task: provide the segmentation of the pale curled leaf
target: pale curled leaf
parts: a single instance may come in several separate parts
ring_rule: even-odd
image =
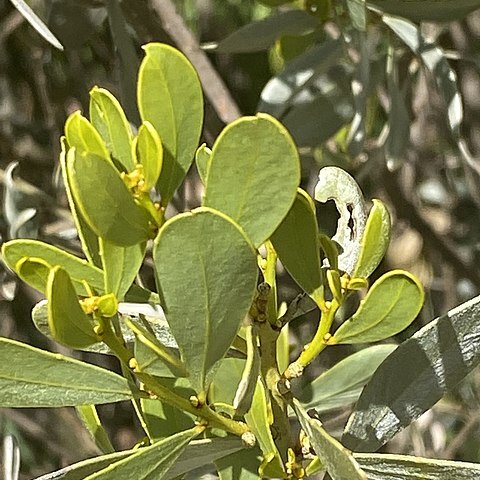
[[[432,321],[399,346],[378,369],[363,391],[347,424],[344,435],[344,443],[350,448],[357,451],[374,451],[430,408],[448,391],[464,378],[480,361],[480,297],[477,297],[452,310],[445,315]]]
[[[340,215],[337,226],[336,234],[331,238],[336,241],[344,250],[338,258],[338,267],[349,274],[353,273],[357,264],[361,248],[361,242],[365,229],[367,218],[367,211],[365,201],[362,192],[353,177],[343,170],[337,167],[323,167],[319,173],[319,179],[315,187],[315,200],[325,203],[329,200],[333,200]]]
[[[86,404],[101,404],[129,400],[132,396],[126,380],[122,377],[107,370],[57,354],[50,353],[10,339],[0,338],[0,407],[49,407],[72,406]]]

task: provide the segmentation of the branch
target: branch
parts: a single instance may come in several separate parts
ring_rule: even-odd
[[[152,8],[159,17],[162,27],[175,43],[185,54],[193,64],[198,73],[206,96],[214,108],[219,118],[226,124],[230,123],[240,117],[241,113],[239,108],[222,79],[214,67],[206,54],[200,47],[197,41],[186,25],[183,19],[176,11],[174,4],[171,0],[151,0],[150,3]]]

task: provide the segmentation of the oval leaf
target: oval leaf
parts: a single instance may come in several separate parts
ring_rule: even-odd
[[[307,435],[313,447],[318,458],[329,474],[332,480],[367,480],[367,476],[361,469],[357,462],[349,451],[339,442],[325,431],[320,421],[315,418],[310,417],[298,401],[294,398],[293,407],[303,430]]]
[[[93,323],[89,316],[85,314],[79,303],[78,298],[68,274],[65,270],[60,267],[53,267],[50,272],[47,284],[47,290],[46,295],[48,299],[48,322],[53,338],[60,343],[75,348],[82,348],[93,344],[100,341],[93,329]]]
[[[357,451],[375,451],[397,433],[434,405],[445,393],[457,385],[480,361],[480,297],[477,297],[452,310],[445,315],[432,321],[399,346],[378,369],[363,391],[347,424],[344,436],[344,443],[350,448]]]
[[[182,432],[176,434],[163,440],[159,441],[148,447],[139,449],[134,453],[85,478],[85,480],[110,480],[114,478],[117,480],[130,480],[134,478],[137,480],[149,480],[155,478],[163,478],[174,463],[191,440],[201,432],[200,428],[196,427],[189,430]]]
[[[163,161],[163,147],[159,135],[150,122],[145,121],[139,128],[138,135],[134,142],[136,161],[142,165],[145,184],[143,188],[146,191],[150,191],[156,184],[161,172]]]
[[[70,115],[65,124],[65,136],[70,148],[75,147],[78,154],[82,155],[94,154],[108,160],[110,159],[109,153],[103,139],[93,125],[78,111],[77,111]]]
[[[314,299],[323,299],[323,281],[321,267],[320,250],[318,228],[313,200],[307,193],[299,189],[294,203],[287,215],[271,237],[272,243],[283,265],[300,287]]]
[[[162,204],[166,205],[185,176],[193,160],[200,136],[203,120],[203,99],[200,82],[196,72],[185,56],[177,50],[167,45],[156,43],[150,43],[144,47],[146,55],[139,69],[137,96],[140,113],[143,121],[149,121],[153,126],[161,138],[164,149],[164,163],[158,183],[158,188],[162,198]]]
[[[39,258],[31,257],[25,257],[18,261],[15,267],[15,269],[18,275],[23,281],[39,291],[40,292],[45,293],[51,266]]]
[[[257,280],[256,256],[252,247],[240,229],[227,217],[215,211],[202,208],[189,213],[178,215],[165,224],[156,240],[153,253],[159,290],[164,300],[166,317],[191,377],[191,382],[197,392],[206,391],[208,384],[207,377],[217,361],[225,355],[252,303]]]
[[[359,277],[368,278],[378,266],[385,254],[389,244],[390,238],[391,222],[388,210],[384,204],[379,200],[374,199],[372,208],[370,212],[366,223],[365,230],[360,245],[360,253],[352,277]]]
[[[23,240],[14,240],[7,242],[2,245],[2,255],[5,262],[12,270],[16,270],[16,267],[19,261],[25,258],[36,258],[41,260],[51,267],[59,266],[68,271],[75,288],[78,294],[86,296],[88,294],[82,282],[86,281],[89,285],[100,293],[104,292],[104,275],[102,271],[84,260],[54,246],[37,240],[21,239]],[[38,288],[25,278],[23,279],[36,288]],[[40,290],[43,294],[45,290]]]
[[[90,118],[93,125],[101,136],[112,156],[115,159],[129,172],[134,169],[135,163],[132,154],[132,130],[124,112],[118,100],[108,90],[98,87],[94,87],[90,92]]]
[[[357,311],[352,317],[342,324],[328,342],[330,344],[345,344],[375,342],[393,336],[406,328],[416,317],[422,308],[424,299],[424,291],[422,286],[414,276],[405,271],[395,270],[381,276],[372,286]]]
[[[102,260],[105,279],[105,285],[104,289],[105,293],[113,293],[119,301],[123,300],[126,293],[132,285],[142,264],[144,258],[146,242],[126,247],[119,246],[105,240],[101,239],[100,244],[101,249],[100,252]]]
[[[50,353],[10,339],[0,338],[0,407],[50,407],[73,406],[87,404],[101,404],[128,400],[132,398],[127,382],[124,378],[107,370],[57,354]]]
[[[300,177],[300,166],[298,152],[287,130],[274,118],[265,114],[259,114],[255,117],[244,117],[232,123],[224,129],[213,146],[207,178],[204,205],[221,211],[228,215],[242,227],[256,248],[270,237],[289,211],[295,199]]]
[[[67,155],[67,167],[69,171],[73,196],[89,226],[99,236],[115,244],[122,246],[129,246],[146,241],[151,233],[149,224],[150,216],[146,210],[136,204],[133,197],[114,166],[97,155],[89,154],[82,156],[78,155],[75,149],[70,149]]]
[[[304,387],[297,396],[305,409],[315,408],[318,412],[322,412],[336,409],[355,402],[358,398],[363,388],[378,367],[395,349],[398,345],[390,344],[368,347],[345,358]]]

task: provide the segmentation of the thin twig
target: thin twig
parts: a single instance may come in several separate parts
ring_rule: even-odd
[[[219,118],[226,124],[230,123],[240,117],[241,113],[239,108],[222,79],[214,67],[206,54],[200,47],[197,41],[186,25],[182,17],[178,14],[172,1],[170,0],[151,0],[151,6],[158,16],[163,28],[177,45],[185,54],[193,64],[199,75],[206,96],[213,106]]]

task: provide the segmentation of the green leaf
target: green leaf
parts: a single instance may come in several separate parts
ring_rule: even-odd
[[[115,452],[108,436],[108,434],[102,425],[96,409],[95,405],[78,405],[76,409],[77,414],[97,446],[102,452],[106,454]]]
[[[244,26],[221,41],[216,46],[216,51],[223,53],[235,53],[254,52],[266,50],[272,46],[277,39],[285,35],[300,35],[314,30],[318,25],[318,20],[304,11],[297,9],[292,9],[286,11],[273,14],[261,20],[250,23]]]
[[[266,390],[260,377],[257,382],[251,409],[245,415],[245,420],[252,433],[254,434],[263,453],[263,461],[260,468],[264,472],[259,472],[261,476],[266,475],[283,478],[285,474],[283,463],[273,438],[270,428],[272,421],[272,415]]]
[[[142,120],[150,122],[158,133],[161,139],[164,150],[163,168],[158,183],[158,188],[162,198],[162,204],[166,205],[185,176],[193,160],[200,136],[203,120],[203,100],[200,82],[196,72],[185,56],[177,50],[167,45],[156,43],[150,43],[144,47],[146,56],[141,65],[139,70],[137,95],[139,108]]]
[[[139,365],[139,370],[145,373],[159,377],[170,378],[174,378],[177,376],[157,354],[149,348],[137,338],[135,342],[135,357]],[[169,353],[173,354],[172,348]]]
[[[197,150],[195,155],[195,159],[198,172],[202,182],[204,186],[206,183],[208,171],[209,166],[212,152],[210,148],[209,149],[204,142]]]
[[[446,479],[465,480],[471,480],[480,476],[480,464],[476,463],[462,462],[446,460],[430,459],[404,455],[380,454],[354,454],[355,458],[361,467],[367,474],[369,480],[442,480]]]
[[[159,400],[141,399],[141,407],[149,438],[154,442],[163,439],[180,431],[190,428],[194,425],[195,419],[193,416]],[[190,386],[188,380],[184,379],[162,379],[158,380],[171,391],[185,398],[188,398],[195,393]]]
[[[290,362],[290,354],[289,331],[289,326],[287,322],[282,328],[276,342],[276,353],[279,372],[282,374],[287,368]]]
[[[94,265],[98,267],[102,266],[99,250],[98,236],[94,233],[85,220],[74,200],[71,187],[71,176],[66,164],[66,159],[67,149],[65,137],[61,137],[61,145],[60,162],[62,173],[63,182],[65,187],[69,206],[85,256]]]
[[[70,347],[77,348],[85,347],[94,344],[100,340],[95,333],[93,323],[89,316],[85,314],[80,304],[72,283],[68,274],[65,270],[58,266],[51,269],[48,279],[46,295],[48,299],[48,321],[52,337],[58,342]]]
[[[101,157],[106,160],[110,161],[110,156],[106,145],[99,133],[91,123],[78,111],[77,111],[69,116],[65,124],[65,136],[70,148],[74,147],[79,155],[84,156],[91,154]]]
[[[23,259],[30,258],[38,259],[51,267],[59,266],[68,271],[74,285],[75,289],[79,295],[87,295],[85,288],[81,281],[86,281],[89,285],[100,293],[104,292],[104,274],[101,270],[84,260],[56,247],[37,240],[23,239],[8,241],[2,245],[2,255],[5,262],[11,269],[17,271],[18,262]],[[21,278],[35,288],[42,286],[40,284],[35,285],[29,282],[27,278]],[[46,290],[38,288],[42,293]]]
[[[113,293],[119,301],[122,301],[126,293],[132,285],[136,277],[144,259],[146,244],[145,242],[136,244],[129,247],[124,247],[116,245],[106,240],[100,239],[100,253],[102,260],[105,279],[105,284],[104,291],[107,293]]]
[[[407,272],[399,270],[394,270],[383,275],[372,285],[357,311],[352,317],[342,324],[328,342],[329,344],[362,343],[379,341],[394,335],[405,329],[416,317],[422,308],[424,299],[424,291],[422,286],[414,276]]]
[[[161,172],[163,161],[163,149],[160,137],[150,122],[146,121],[142,123],[139,129],[138,134],[134,141],[135,154],[137,163],[141,164],[143,168],[144,181],[145,183],[143,187],[144,191],[150,191],[156,184]]]
[[[447,392],[457,385],[480,361],[480,297],[477,297],[452,310],[445,315],[432,321],[399,346],[378,369],[363,391],[349,420],[344,435],[344,442],[350,448],[357,451],[374,451],[430,408]]]
[[[129,400],[132,396],[125,379],[107,370],[57,354],[50,353],[10,339],[0,338],[0,407],[51,407],[72,406],[88,404],[101,404]]]
[[[320,248],[318,240],[319,236],[314,204],[310,196],[299,188],[295,201],[287,215],[271,237],[272,243],[283,265],[299,286],[315,300],[323,300],[323,278],[321,269]]]
[[[395,349],[398,345],[388,344],[369,347],[353,354],[342,360],[308,384],[296,395],[305,409],[315,408],[316,412],[323,412],[343,407],[356,401],[365,385],[378,367]]]
[[[240,229],[227,217],[210,209],[200,208],[191,213],[181,214],[168,221],[160,231],[155,243],[153,253],[158,286],[164,301],[165,313],[172,332],[178,344],[184,362],[191,376],[192,384],[197,392],[206,391],[209,382],[207,378],[218,360],[224,357],[252,303],[257,281],[257,268],[254,250]]]
[[[148,212],[137,204],[114,166],[97,155],[89,154],[81,157],[74,149],[70,149],[67,155],[67,167],[69,171],[73,196],[89,226],[100,237],[120,246],[129,246],[146,241],[150,236],[151,232],[149,224],[150,216]]]
[[[164,477],[165,480],[172,480],[190,471],[219,459],[223,457],[244,449],[242,442],[238,437],[229,436],[224,438],[216,438],[196,440],[192,441],[183,451],[178,459]],[[117,461],[127,457],[140,450],[133,449],[97,457],[79,462],[52,473],[47,474],[37,478],[34,480],[83,480],[88,476],[104,468]]]
[[[459,19],[480,7],[480,0],[368,0],[368,3],[375,6],[388,13],[405,17],[418,22],[427,20],[444,22]]]
[[[105,480],[114,478],[117,480],[130,480],[134,478],[137,480],[151,480],[163,478],[185,448],[191,440],[201,432],[201,428],[196,427],[164,439],[148,447],[139,449],[128,457],[116,462],[101,470],[85,478],[85,480]]]
[[[204,205],[221,211],[229,216],[241,226],[256,248],[270,237],[289,211],[295,199],[300,177],[300,164],[297,150],[287,130],[271,116],[261,113],[254,117],[244,117],[228,125],[220,135],[213,146],[208,174],[204,201]]]
[[[28,22],[43,38],[56,48],[63,51],[63,46],[55,36],[45,24],[35,13],[30,7],[24,0],[9,0],[13,5]]]
[[[237,388],[242,376],[245,366],[245,360],[240,358],[223,358],[220,362],[209,388],[208,396],[210,403],[232,405]]]
[[[119,102],[108,90],[98,87],[94,87],[90,92],[90,118],[93,125],[101,136],[112,156],[115,159],[124,167],[127,172],[131,172],[135,168],[135,163],[132,154],[132,139],[133,137],[131,127]]]
[[[352,277],[359,277],[368,278],[378,266],[385,254],[389,244],[390,238],[391,222],[389,212],[385,205],[379,200],[374,199],[372,208],[369,214],[365,227],[364,233],[360,243],[360,250],[358,259]]]
[[[252,449],[245,449],[224,457],[215,461],[220,480],[259,480],[258,472],[260,461],[261,453],[257,447]]]
[[[310,417],[298,401],[294,398],[293,406],[301,426],[307,435],[320,461],[326,469],[332,480],[367,480],[367,476],[361,469],[359,465],[350,452],[339,442],[325,431],[320,421],[315,418]]]
[[[47,284],[48,277],[50,272],[51,266],[39,258],[30,257],[20,259],[15,266],[15,269],[19,277],[25,282],[40,292],[45,293]]]
[[[345,171],[337,167],[332,166],[328,166],[321,169],[319,173],[319,179],[315,187],[315,200],[323,203],[333,199],[340,216],[338,220],[337,229],[335,234],[331,239],[335,241],[343,248],[343,252],[338,258],[338,264],[339,268],[351,275],[354,271],[357,264],[361,248],[361,242],[365,229],[367,217],[367,211],[364,198],[360,188],[352,176]]]

